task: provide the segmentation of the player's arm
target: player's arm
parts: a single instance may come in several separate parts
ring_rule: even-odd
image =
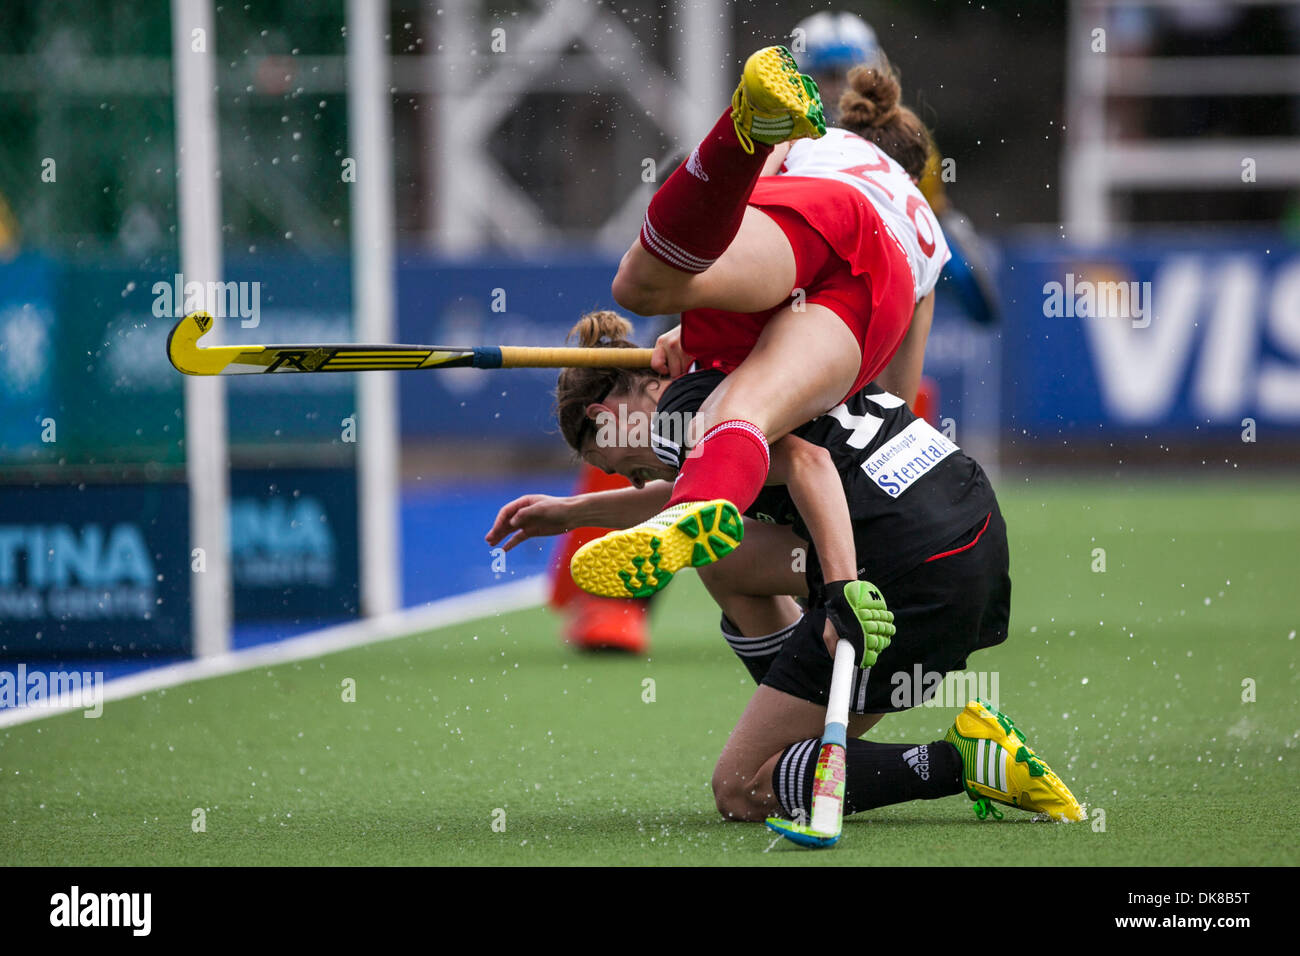
[[[822,566],[827,616],[823,636],[829,655],[835,659],[838,639],[845,639],[854,647],[857,660],[863,668],[874,665],[880,652],[887,648],[894,633],[893,616],[881,603],[879,608],[863,604],[863,590],[880,598],[873,585],[858,582],[856,552],[851,519],[842,479],[828,451],[792,435],[787,435],[771,447],[772,467],[769,473],[769,483],[778,483],[773,474],[783,479],[792,501],[806,525]]]
[[[883,371],[876,377],[875,382],[887,391],[905,400],[910,407],[914,407],[922,374],[925,350],[933,318],[935,294],[933,290],[916,304],[909,328],[898,350]]]
[[[759,176],[773,176],[778,174],[793,144],[789,141],[775,145],[764,164]]]
[[[793,503],[807,527],[827,581],[857,579],[856,548],[852,532],[851,519],[841,477],[827,449],[789,434],[770,447],[771,464],[767,484],[785,484]]]
[[[502,507],[484,540],[493,548],[504,542],[502,549],[508,551],[528,538],[561,534],[579,527],[627,528],[646,520],[661,511],[670,497],[672,484],[666,481],[654,481],[641,488],[626,488],[562,497],[534,494],[520,497]]]
[[[850,514],[841,477],[828,451],[792,435],[787,435],[771,447],[772,464],[768,482],[785,484],[794,505],[803,519],[818,555],[826,585],[825,601],[828,618],[822,633],[828,652],[834,659],[838,638],[844,638],[851,643],[862,666],[874,665],[879,652],[887,647],[893,632],[892,615],[884,611],[879,620],[863,621],[858,611],[848,603],[848,592],[858,578],[856,551]]]

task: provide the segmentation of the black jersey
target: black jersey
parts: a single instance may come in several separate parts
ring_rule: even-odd
[[[840,474],[853,525],[861,576],[881,586],[942,551],[985,521],[996,505],[996,497],[982,468],[949,439],[912,413],[902,400],[871,383],[827,413],[795,429],[793,434],[828,451]],[[671,383],[660,398],[651,428],[657,433],[652,446],[660,459],[680,470],[685,454],[680,441],[681,427],[726,376],[717,370],[703,370],[685,375]],[[810,541],[809,533],[784,486],[767,485],[744,514],[753,519],[791,525],[798,536]],[[657,438],[669,423],[677,427],[665,441]]]

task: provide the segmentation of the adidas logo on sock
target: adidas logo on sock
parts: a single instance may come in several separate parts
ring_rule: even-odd
[[[687,172],[704,182],[709,182],[709,176],[704,171],[700,160],[698,147],[696,147],[691,154],[686,164],[686,168]]]
[[[929,781],[929,765],[928,745],[921,745],[904,752],[903,757],[922,780]]]

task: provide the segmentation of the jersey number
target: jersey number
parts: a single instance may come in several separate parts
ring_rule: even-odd
[[[922,199],[915,195],[908,195],[906,203],[905,212],[916,228],[917,240],[922,252],[927,258],[933,255],[937,248],[935,237],[936,231],[928,207]],[[870,144],[880,158],[874,163],[863,164],[842,170],[843,173],[857,177],[869,183],[887,196],[892,203],[895,197],[893,193],[887,189],[877,180],[868,174],[874,172],[889,172],[890,164],[875,144]]]
[[[838,424],[852,433],[845,442],[849,447],[857,449],[865,449],[876,435],[883,423],[883,419],[870,414],[856,415],[849,412],[847,406],[843,403],[831,409],[828,413]]]

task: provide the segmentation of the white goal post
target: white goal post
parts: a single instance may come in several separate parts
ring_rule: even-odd
[[[354,334],[362,341],[392,341],[394,332],[393,249],[394,234],[387,0],[346,0],[349,149],[358,173],[351,187]],[[181,272],[208,288],[222,280],[220,147],[214,63],[216,44],[212,0],[171,0],[172,40]],[[228,653],[232,645],[233,595],[229,536],[230,470],[225,381],[219,376],[184,376],[186,472],[190,499],[190,549],[203,548],[203,572],[191,574],[192,644],[195,657],[212,657]],[[401,608],[398,496],[397,396],[393,373],[375,372],[356,376],[358,407],[357,439],[359,560],[362,615],[373,618]]]

